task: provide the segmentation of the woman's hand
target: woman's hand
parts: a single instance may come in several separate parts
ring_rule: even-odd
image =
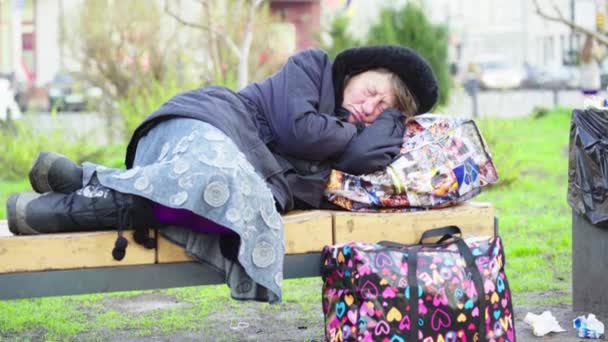
[[[392,160],[399,154],[403,141],[403,137],[405,130],[403,114],[398,110],[393,108],[389,108],[380,114],[377,120],[364,129],[349,142],[342,154],[336,161],[333,166],[336,169],[357,175],[371,173],[382,169],[389,165]]]

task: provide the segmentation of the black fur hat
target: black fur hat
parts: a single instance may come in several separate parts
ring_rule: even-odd
[[[334,61],[332,71],[336,102],[338,108],[342,103],[346,78],[371,69],[384,68],[396,74],[406,85],[416,101],[418,108],[417,114],[425,113],[432,109],[438,98],[438,87],[436,78],[430,65],[425,59],[412,49],[405,47],[393,45],[383,45],[379,46],[369,46],[346,49],[337,55]]]

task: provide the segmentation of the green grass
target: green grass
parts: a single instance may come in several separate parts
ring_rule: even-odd
[[[498,207],[499,231],[503,239],[506,252],[506,269],[515,303],[557,304],[571,302],[571,212],[566,200],[567,178],[567,152],[569,128],[569,110],[556,110],[539,119],[491,120],[477,122],[490,145],[502,182],[484,192],[473,200],[492,202]],[[103,302],[109,298],[140,295],[151,291],[6,301],[0,301],[0,339],[34,339],[59,340],[77,339],[85,333],[87,340],[103,339],[119,331],[126,331],[133,336],[167,335],[172,333],[205,329],[206,320],[215,312],[232,309],[237,316],[249,308],[266,310],[280,317],[283,312],[297,308],[295,319],[317,322],[321,326],[320,303],[320,278],[287,280],[284,285],[284,305],[273,305],[232,301],[225,285],[173,289],[153,292],[171,295],[190,304],[186,307],[169,310],[160,310],[142,314],[126,314],[107,307]],[[27,182],[0,183],[0,201],[4,202],[9,192],[25,190],[28,186]],[[4,206],[1,207],[0,217],[4,217]]]
[[[506,268],[512,290],[517,303],[517,294],[546,291],[561,291],[570,292],[571,282],[571,211],[566,201],[567,185],[567,154],[570,119],[568,110],[557,110],[540,119],[496,120],[479,122],[481,132],[491,132],[492,153],[497,164],[499,176],[504,173],[510,176],[516,169],[517,177],[510,185],[493,187],[479,196],[475,200],[493,202],[496,206],[499,219],[499,232],[503,239],[506,251]],[[511,165],[509,170],[503,170],[501,163]]]
[[[0,181],[0,219],[6,219],[6,201],[12,192],[13,193],[27,191],[32,191],[28,181],[24,180],[20,181]]]

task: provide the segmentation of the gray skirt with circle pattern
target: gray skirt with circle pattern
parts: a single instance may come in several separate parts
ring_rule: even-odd
[[[214,126],[198,120],[183,118],[176,118],[161,122],[152,129],[139,141],[133,168],[128,170],[109,168],[88,162],[83,164],[84,170],[83,185],[88,184],[94,174],[102,185],[120,192],[141,196],[168,207],[186,209],[230,229],[240,236],[238,264],[225,258],[220,251],[218,235],[200,233],[182,227],[172,226],[162,229],[161,233],[170,240],[184,247],[187,253],[197,260],[211,265],[224,274],[233,298],[262,300],[273,303],[280,302],[284,251],[282,218],[277,211],[271,191],[265,182],[256,172],[245,156],[229,138]]]

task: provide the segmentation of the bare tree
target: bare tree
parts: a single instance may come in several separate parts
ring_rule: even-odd
[[[77,62],[82,70],[81,75],[104,90],[104,94],[112,100],[127,96],[130,88],[141,83],[145,84],[152,80],[162,82],[179,51],[175,41],[167,38],[172,35],[161,30],[167,28],[161,24],[162,10],[152,1],[141,0],[119,1],[95,0],[85,0],[70,18],[65,18],[75,24],[70,32],[66,32],[66,43],[70,49],[71,59]]]
[[[534,0],[534,4],[537,14],[541,17],[547,20],[563,24],[569,27],[575,31],[588,35],[592,37],[598,42],[603,45],[608,46],[608,36],[600,32],[590,30],[577,24],[571,20],[566,18],[561,11],[555,2],[552,0],[551,1],[552,14],[542,9],[538,2],[538,0]]]
[[[99,0],[84,0],[79,6],[72,8],[70,13],[66,13],[62,20],[70,23],[70,30],[65,30],[62,35],[62,43],[68,47],[69,54],[66,58],[66,67],[72,64],[74,70],[80,70],[80,77],[101,88],[104,94],[98,111],[106,116],[108,137],[113,140],[120,128],[115,119],[119,113],[116,108],[116,103],[122,99],[134,95],[133,90],[150,87],[165,80],[180,53],[176,40],[171,39],[171,28],[161,24],[162,9],[156,2],[144,0],[115,1]]]
[[[256,25],[256,16],[265,0],[212,1],[204,0],[197,0],[201,8],[201,20],[197,21],[187,20],[177,11],[171,8],[170,1],[164,0],[164,12],[183,25],[201,31],[206,34],[209,53],[215,67],[222,72],[226,71],[229,57],[225,55],[226,50],[236,61],[237,79],[237,85],[239,89],[247,85],[249,81],[249,73],[250,56]]]
[[[277,61],[260,57],[266,55],[266,51],[275,48],[271,39],[273,24],[279,22],[270,13],[268,3],[263,0],[188,0],[195,8],[178,6],[179,1],[157,0],[131,0],[127,1],[83,0],[80,6],[72,8],[63,20],[72,24],[63,38],[69,52],[66,61],[77,62],[75,68],[82,70],[81,76],[104,90],[104,100],[100,112],[106,115],[109,137],[115,137],[117,131],[129,126],[129,114],[123,108],[134,108],[133,120],[148,114],[152,107],[135,105],[139,103],[156,103],[163,100],[151,97],[164,97],[169,94],[157,92],[160,87],[174,93],[200,85],[201,80],[233,88],[245,86],[252,76],[262,78],[278,69]],[[181,15],[190,8],[189,19]],[[114,119],[119,115],[121,120],[119,128]],[[131,101],[133,106],[123,105]],[[121,104],[121,111],[116,107]]]

